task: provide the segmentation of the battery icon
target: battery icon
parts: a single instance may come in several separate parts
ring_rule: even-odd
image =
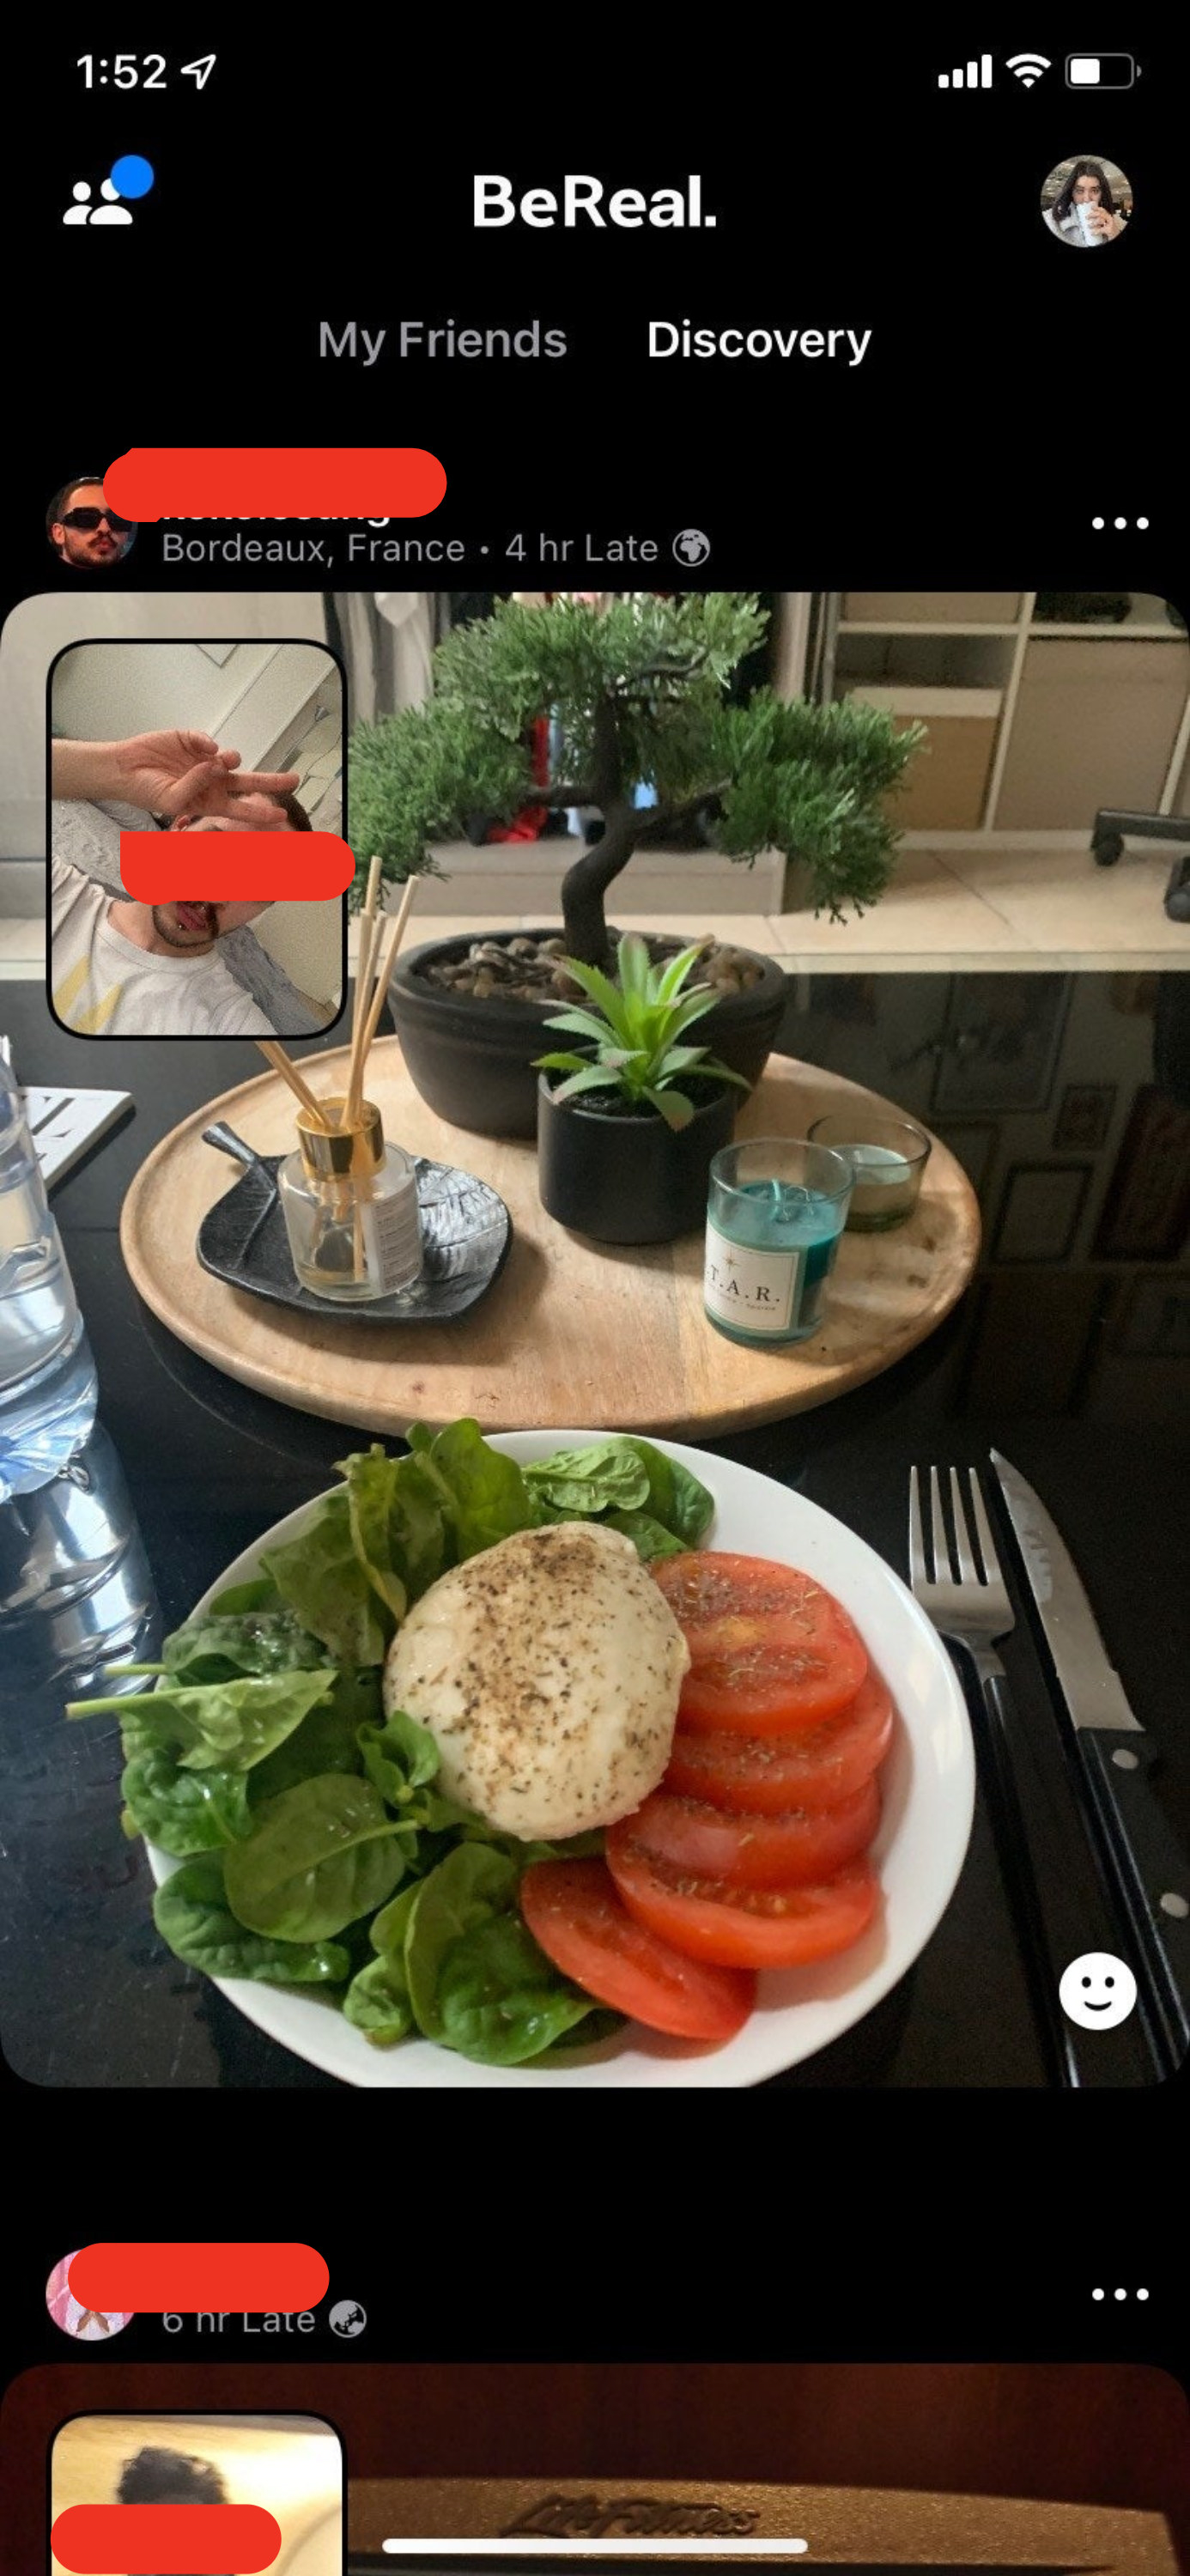
[[[1138,74],[1134,59],[1130,54],[1113,53],[1109,54],[1072,54],[1066,58],[1066,84],[1072,88],[1121,90],[1132,86]]]

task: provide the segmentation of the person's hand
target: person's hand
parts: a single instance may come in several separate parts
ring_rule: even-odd
[[[276,821],[275,797],[297,787],[299,774],[242,771],[239,751],[220,748],[213,738],[199,732],[159,731],[132,738],[112,746],[117,782],[109,792],[150,812],[171,816],[200,814],[233,815],[238,821],[260,828]]]
[[[1122,220],[1117,214],[1110,213],[1103,207],[1093,205],[1090,210],[1093,228],[1103,241],[1118,237],[1124,228]]]

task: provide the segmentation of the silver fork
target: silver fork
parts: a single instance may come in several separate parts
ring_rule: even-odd
[[[942,1635],[959,1643],[970,1653],[980,1681],[1003,1680],[1004,1670],[993,1644],[1013,1629],[1016,1620],[1002,1576],[977,1474],[970,1469],[971,1502],[981,1561],[977,1563],[969,1537],[958,1470],[950,1467],[950,1493],[954,1532],[954,1556],[947,1531],[938,1469],[929,1467],[933,1576],[929,1570],[924,1542],[917,1468],[910,1469],[910,1575],[913,1594]]]
[[[958,1469],[949,1470],[953,1544],[947,1528],[938,1469],[929,1467],[931,1547],[927,1558],[917,1467],[910,1469],[909,1559],[912,1594],[943,1637],[961,1646],[973,1663],[988,1719],[986,1743],[994,1770],[1004,1828],[1004,1863],[1014,1882],[1018,1916],[1023,1934],[1022,1956],[1040,2023],[1048,2039],[1051,2071],[1061,2085],[1077,2089],[1082,2084],[1071,2031],[1057,1994],[1061,1969],[1055,1964],[1035,1876],[1013,1763],[1006,1675],[994,1645],[1015,1627],[1015,1616],[1003,1578],[976,1471],[969,1470],[971,1507],[979,1554],[972,1547]]]

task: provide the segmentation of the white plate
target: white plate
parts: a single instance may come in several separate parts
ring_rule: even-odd
[[[328,2005],[245,1981],[220,1981],[220,1991],[261,2030],[310,2064],[359,2087],[740,2087],[801,2063],[861,2020],[913,1965],[943,1915],[963,1865],[973,1815],[974,1755],[965,1706],[948,1654],[909,1591],[865,1542],[823,1509],[750,1468],[660,1439],[654,1445],[691,1469],[714,1494],[717,1512],[708,1539],[719,1550],[780,1560],[811,1573],[843,1602],[894,1697],[900,1722],[881,1774],[884,1815],[873,1852],[884,1890],[884,1906],[863,1940],[833,1960],[761,1976],[757,2008],[740,2034],[715,2051],[647,2032],[634,2023],[597,2049],[571,2051],[565,2063],[509,2069],[479,2065],[418,2038],[378,2050]],[[201,1616],[216,1593],[259,1575],[261,1549],[296,1535],[312,1504],[288,1516],[228,1566],[190,1615]],[[587,1429],[493,1435],[491,1445],[521,1462],[604,1437]],[[150,1845],[149,1860],[158,1884],[180,1864]]]

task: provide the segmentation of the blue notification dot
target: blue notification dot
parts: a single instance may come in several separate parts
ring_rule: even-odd
[[[131,154],[114,161],[110,174],[111,181],[121,198],[136,200],[147,194],[154,184],[155,174],[151,164],[143,156]]]

